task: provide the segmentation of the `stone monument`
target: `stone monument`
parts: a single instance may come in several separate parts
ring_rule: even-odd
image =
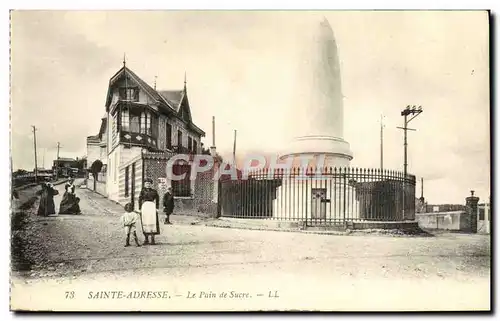
[[[340,66],[337,47],[332,28],[325,18],[313,22],[306,27],[310,33],[302,46],[302,51],[297,62],[298,72],[296,76],[297,85],[294,92],[294,104],[292,114],[293,119],[289,120],[293,125],[293,136],[286,152],[281,155],[280,159],[302,155],[325,156],[325,166],[339,166],[344,167],[348,166],[353,157],[349,144],[343,139],[344,127],[343,98],[341,84]]]
[[[340,67],[336,43],[331,26],[327,19],[323,18],[308,26],[309,35],[301,46],[303,50],[297,61],[298,68],[297,81],[298,86],[292,94],[294,105],[290,114],[293,119],[287,120],[293,124],[293,136],[286,152],[279,157],[283,161],[291,161],[294,167],[302,167],[302,174],[305,166],[322,167],[348,167],[353,157],[350,146],[343,138],[343,98],[341,86]],[[273,218],[295,218],[310,222],[337,222],[343,225],[347,219],[359,219],[359,205],[355,200],[355,188],[350,184],[349,177],[339,175],[334,180],[332,176],[323,177],[312,183],[298,177],[285,177],[276,191],[276,197],[273,203]],[[300,156],[311,157],[309,164],[303,162],[305,158]],[[353,201],[345,203],[345,199]]]

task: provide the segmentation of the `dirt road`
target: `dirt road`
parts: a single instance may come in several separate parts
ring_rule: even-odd
[[[30,210],[28,227],[22,236],[30,239],[26,255],[32,259],[31,265],[13,273],[13,298],[31,292],[31,299],[16,301],[16,306],[40,309],[49,306],[61,309],[120,309],[157,310],[254,309],[326,309],[341,310],[366,309],[370,310],[401,309],[489,309],[490,253],[490,236],[443,233],[435,237],[340,236],[225,229],[190,224],[191,217],[172,216],[173,226],[164,226],[155,246],[124,247],[124,235],[118,219],[122,211],[121,207],[86,190],[78,189],[77,193],[81,199],[82,215],[38,218]],[[137,299],[128,301],[89,299],[89,292],[118,290],[126,291],[153,290],[169,291],[171,298],[160,304],[158,300]],[[250,294],[251,298],[219,299],[220,294],[232,290]],[[207,299],[187,298],[194,293],[199,296],[202,291]],[[279,291],[279,298],[269,298],[270,292]],[[76,294],[76,299],[67,299],[68,293]],[[54,299],[47,302],[45,294]],[[213,292],[218,298],[209,298]]]

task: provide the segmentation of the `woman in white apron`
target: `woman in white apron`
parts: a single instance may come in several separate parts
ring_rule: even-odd
[[[158,211],[159,205],[159,195],[156,190],[152,188],[153,181],[150,179],[145,179],[144,183],[144,187],[141,191],[139,198],[139,207],[141,214],[141,223],[145,239],[144,244],[146,245],[151,244],[155,244],[155,235],[160,234],[159,223]],[[149,241],[149,237],[151,237],[151,242]]]

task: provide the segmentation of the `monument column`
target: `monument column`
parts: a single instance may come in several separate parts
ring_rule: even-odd
[[[348,166],[353,157],[349,144],[343,138],[343,125],[344,119],[340,69],[337,47],[332,28],[324,17],[322,20],[314,22],[307,31],[307,37],[301,47],[302,51],[297,62],[296,86],[293,95],[293,105],[289,114],[292,118],[287,121],[293,124],[293,136],[290,140],[287,151],[281,156],[282,159],[302,155],[321,155],[325,158],[326,166]]]

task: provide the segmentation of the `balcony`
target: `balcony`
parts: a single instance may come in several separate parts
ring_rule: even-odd
[[[196,154],[196,152],[192,150],[190,150],[186,147],[181,145],[175,145],[171,147],[172,152],[176,154],[185,154],[192,155]]]
[[[156,137],[142,133],[133,132],[129,131],[123,131],[123,129],[120,133],[120,142],[128,146],[137,146],[153,148],[154,149],[158,149],[158,142]]]

